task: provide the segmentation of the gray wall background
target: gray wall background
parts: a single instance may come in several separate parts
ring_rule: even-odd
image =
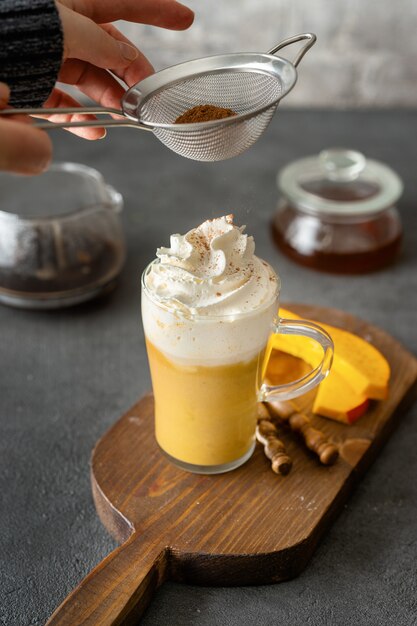
[[[228,52],[250,51],[265,52],[287,36],[310,31],[317,34],[318,42],[301,62],[299,83],[283,104],[294,107],[362,107],[417,106],[417,0],[189,0],[188,5],[196,12],[196,19],[189,31],[175,32],[122,22],[118,25],[149,58],[157,70],[173,64],[207,55]],[[285,58],[293,58],[289,48]]]

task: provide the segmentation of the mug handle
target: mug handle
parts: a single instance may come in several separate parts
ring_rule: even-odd
[[[317,324],[303,320],[295,320],[279,319],[273,328],[273,334],[295,335],[307,337],[316,341],[320,344],[323,350],[323,357],[320,363],[312,370],[301,378],[289,383],[275,386],[262,383],[258,395],[258,401],[283,400],[289,400],[304,394],[318,385],[329,373],[333,358],[334,347],[333,342],[329,334]],[[264,358],[269,359],[270,355],[270,350],[268,350]],[[265,371],[266,367],[262,370]]]

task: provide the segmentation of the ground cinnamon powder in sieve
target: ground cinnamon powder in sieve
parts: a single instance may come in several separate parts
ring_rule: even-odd
[[[189,123],[202,122],[221,119],[237,115],[232,109],[215,106],[215,105],[206,104],[204,105],[198,105],[186,111],[178,117],[175,121],[176,124]]]

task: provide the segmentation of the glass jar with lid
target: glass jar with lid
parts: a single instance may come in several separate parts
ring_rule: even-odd
[[[396,204],[402,193],[403,187],[401,180],[392,169],[378,161],[367,159],[359,152],[343,149],[328,149],[316,156],[304,158],[288,165],[278,174],[277,181],[281,200],[272,222],[272,229],[275,240],[284,253],[298,263],[319,270],[337,273],[363,273],[377,270],[390,264],[396,259],[401,248],[402,228]]]

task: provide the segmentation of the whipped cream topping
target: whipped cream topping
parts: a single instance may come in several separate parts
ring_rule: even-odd
[[[248,312],[268,304],[272,301],[277,290],[278,278],[269,265],[254,255],[255,246],[253,237],[244,234],[245,226],[239,227],[233,224],[233,215],[229,215],[207,221],[184,235],[175,234],[170,237],[170,248],[158,248],[157,253],[158,259],[151,265],[145,279],[146,287],[155,298],[169,307],[190,315],[227,315]]]

